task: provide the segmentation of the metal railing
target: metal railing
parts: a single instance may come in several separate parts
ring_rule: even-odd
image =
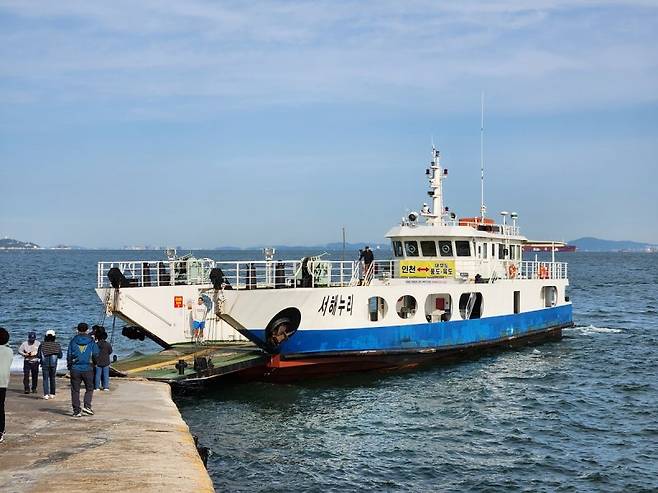
[[[568,279],[568,264],[565,262],[551,262],[529,261],[521,261],[519,265],[518,277],[522,279]]]
[[[98,287],[110,287],[110,282],[107,276],[111,268],[117,268],[126,278],[129,287],[141,287],[198,284],[209,282],[209,276],[211,269],[215,266],[215,261],[208,259],[198,259],[193,258],[180,260],[146,261],[138,260],[132,261],[98,262],[97,281]]]
[[[467,226],[479,230],[488,231],[510,236],[516,236],[520,235],[520,228],[513,224],[490,224],[477,221],[466,221],[464,219],[444,220],[445,226]]]
[[[125,287],[143,287],[211,284],[210,275],[212,269],[220,269],[226,289],[275,289],[309,287],[337,287],[370,285],[373,280],[384,281],[400,277],[400,260],[375,260],[366,273],[363,262],[357,261],[327,261],[319,259],[302,261],[218,261],[192,258],[184,260],[98,262],[97,285],[102,288],[112,286],[107,276],[111,268],[118,268],[125,278]],[[454,278],[443,278],[443,280],[459,278],[462,282],[475,282],[473,272],[483,272],[482,277],[500,279],[566,279],[568,275],[567,263],[560,262],[516,261],[500,261],[490,276],[484,275],[484,260],[463,263],[458,270],[471,272],[467,278],[456,271]]]

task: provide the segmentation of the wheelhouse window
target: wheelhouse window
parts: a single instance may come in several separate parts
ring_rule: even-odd
[[[418,257],[419,253],[417,241],[404,241],[406,256],[409,257]]]
[[[395,256],[398,257],[402,257],[403,255],[403,249],[402,242],[394,239],[393,244],[393,251]]]
[[[486,243],[483,243],[483,257],[484,259],[488,258],[488,243],[484,242]]]
[[[440,255],[443,257],[452,257],[453,255],[453,251],[452,242],[450,241],[442,240],[444,241],[439,241],[439,247]]]
[[[470,242],[468,241],[455,241],[456,253],[458,257],[466,257],[471,256]]]
[[[501,243],[501,244],[498,245],[498,258],[500,259],[504,259],[505,257],[505,245]]]
[[[435,241],[422,241],[420,242],[422,254],[425,257],[433,257],[437,256],[436,245]]]

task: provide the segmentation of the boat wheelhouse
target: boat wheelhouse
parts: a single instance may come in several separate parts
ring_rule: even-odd
[[[443,206],[443,180],[448,172],[441,167],[439,151],[433,148],[430,166],[427,170],[432,207],[424,203],[419,213],[412,212],[387,233],[392,249],[392,258],[366,264],[360,261],[331,261],[321,256],[292,261],[276,260],[270,251],[265,260],[231,262],[170,256],[167,261],[101,262],[98,267],[98,295],[106,304],[107,312],[127,322],[126,335],[150,338],[166,347],[193,342],[191,304],[201,296],[210,310],[204,337],[209,342],[248,339],[271,356],[270,371],[278,374],[346,371],[350,369],[406,366],[431,358],[452,357],[489,347],[517,345],[561,336],[561,328],[572,325],[572,309],[566,291],[568,284],[566,263],[523,260],[523,245],[528,241],[520,234],[516,214],[503,213],[502,225],[486,217],[483,204],[479,217],[460,219]]]

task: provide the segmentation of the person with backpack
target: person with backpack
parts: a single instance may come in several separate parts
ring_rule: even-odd
[[[98,330],[96,333],[97,344],[99,349],[99,354],[95,361],[95,390],[109,391],[109,380],[110,356],[113,351],[111,344],[107,340],[108,336],[106,330]]]
[[[81,417],[83,413],[93,416],[92,402],[94,387],[94,375],[92,359],[98,357],[99,351],[97,344],[94,341],[87,333],[89,326],[83,322],[78,324],[77,329],[77,333],[71,340],[68,347],[67,360],[67,367],[70,371],[71,391],[71,395],[73,411],[72,417]],[[85,390],[83,407],[80,406],[80,390],[82,381],[84,382]]]
[[[56,341],[56,335],[54,330],[51,329],[46,331],[45,337],[39,348],[38,353],[41,363],[43,375],[43,379],[44,399],[51,399],[55,398],[56,390],[56,373],[58,360],[63,356],[60,343]]]

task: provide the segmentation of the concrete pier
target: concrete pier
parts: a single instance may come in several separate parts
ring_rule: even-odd
[[[40,380],[38,393],[25,395],[22,388],[22,375],[12,375],[6,401],[6,440],[0,444],[0,492],[18,492],[173,491],[214,492],[210,478],[198,454],[188,427],[171,398],[168,384],[138,380],[112,379],[110,392],[94,391],[93,406],[95,416],[71,417],[70,388],[68,379],[58,378],[57,398],[44,401]]]

